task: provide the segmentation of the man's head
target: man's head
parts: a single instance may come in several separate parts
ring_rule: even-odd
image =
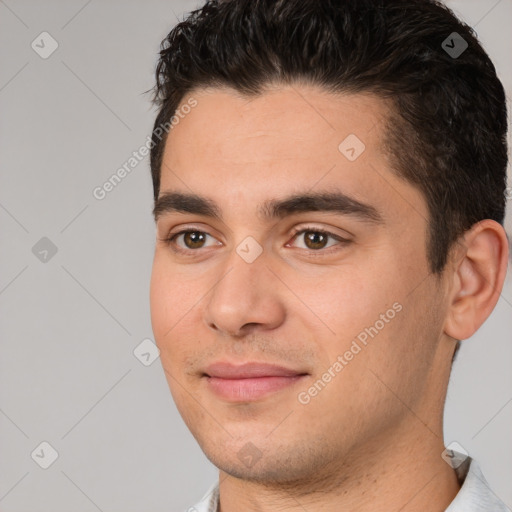
[[[506,116],[504,91],[488,58],[468,28],[460,23],[443,6],[429,1],[233,0],[208,3],[173,30],[164,43],[157,72],[156,102],[160,106],[155,131],[186,105],[190,105],[166,138],[154,135],[151,159],[158,235],[151,286],[151,304],[153,329],[171,391],[182,416],[210,460],[231,475],[254,481],[292,483],[314,478],[328,485],[330,475],[409,439],[424,443],[432,435],[442,436],[442,408],[456,341],[472,335],[497,303],[506,267],[506,239],[501,225],[505,206]],[[246,384],[236,389],[215,377],[211,363],[226,362],[238,365],[248,362],[279,364],[301,375],[278,390],[262,392]],[[457,32],[469,45],[457,58],[445,50],[460,44],[451,33]]]
[[[321,0],[238,0],[210,2],[174,28],[163,42],[157,73],[156,102],[161,108],[155,123],[155,129],[170,120],[187,92],[204,86],[225,86],[251,97],[261,94],[269,84],[307,83],[319,86],[327,91],[349,93],[370,92],[389,100],[393,108],[387,120],[386,145],[395,173],[418,187],[426,199],[429,210],[428,254],[432,272],[440,272],[446,261],[449,247],[462,233],[479,220],[487,218],[502,222],[504,218],[507,156],[506,137],[507,128],[505,94],[491,61],[474,36],[471,28],[457,20],[448,9],[438,2],[425,0]],[[154,137],[151,164],[155,200],[159,194],[165,138]],[[468,49],[456,58],[446,51],[452,45],[464,43],[448,39],[455,32],[468,43]]]

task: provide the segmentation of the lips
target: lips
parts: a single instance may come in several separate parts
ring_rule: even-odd
[[[218,362],[208,366],[204,371],[203,376],[206,380],[207,388],[218,397],[227,402],[249,402],[263,399],[272,394],[290,387],[294,385],[308,374],[304,372],[266,363],[250,362],[238,366],[227,362]]]
[[[218,362],[210,365],[204,370],[204,374],[209,377],[213,377],[225,379],[245,379],[267,377],[292,377],[301,375],[305,375],[305,372],[290,369],[280,366],[266,363],[250,362],[240,365],[236,365],[226,362]]]

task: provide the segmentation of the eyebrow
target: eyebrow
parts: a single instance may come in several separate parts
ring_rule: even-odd
[[[362,202],[342,192],[319,192],[317,193],[304,193],[294,194],[282,199],[273,199],[265,201],[259,208],[258,215],[264,219],[279,219],[296,214],[316,211],[321,212],[334,212],[340,214],[352,216],[364,221],[383,225],[384,221],[382,214],[373,206]],[[166,213],[187,213],[201,215],[222,221],[222,213],[220,208],[212,199],[195,194],[176,192],[164,192],[155,202],[153,210],[153,215],[156,221]]]

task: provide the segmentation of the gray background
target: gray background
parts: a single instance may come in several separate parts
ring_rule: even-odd
[[[181,15],[199,5],[191,0],[111,1],[90,0],[52,1],[0,0],[0,225],[2,235],[0,277],[0,511],[5,512],[181,511],[196,502],[218,475],[215,468],[208,462],[182,421],[172,400],[159,359],[146,367],[132,353],[145,338],[152,338],[149,310],[149,286],[155,230],[151,216],[152,194],[148,156],[102,201],[93,198],[92,189],[102,185],[147,139],[155,114],[143,92],[153,86],[153,73],[160,42]],[[445,442],[457,441],[477,459],[495,492],[512,508],[512,284],[510,274],[498,306],[477,335],[464,343],[455,365],[446,406]],[[509,97],[512,81],[510,20],[512,16],[512,0],[468,0],[448,2],[477,32],[496,65]],[[45,60],[30,47],[44,30],[50,33],[60,46]],[[42,469],[31,457],[31,452],[50,454],[36,450],[42,441],[48,442],[60,455],[48,469]],[[32,248],[46,237],[58,248],[56,254],[41,262]],[[507,224],[510,233],[511,219],[509,210]]]

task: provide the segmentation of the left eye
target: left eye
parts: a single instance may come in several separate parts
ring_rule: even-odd
[[[308,229],[300,231],[294,235],[293,241],[302,240],[302,245],[299,245],[300,248],[315,250],[323,249],[336,244],[336,243],[345,241],[344,239],[326,231],[315,229]],[[331,238],[331,244],[329,241]]]

